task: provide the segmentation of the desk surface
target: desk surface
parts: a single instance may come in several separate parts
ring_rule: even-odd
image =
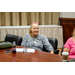
[[[62,56],[54,54],[52,54],[50,53],[37,50],[35,50],[35,53],[31,53],[27,52],[29,53],[25,52],[18,52],[14,53],[10,52],[11,53],[7,53],[3,52],[7,49],[0,49],[0,62],[62,62]],[[19,46],[17,46],[17,48],[22,48]],[[10,47],[9,49],[11,49]]]

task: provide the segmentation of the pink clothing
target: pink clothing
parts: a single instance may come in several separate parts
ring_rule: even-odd
[[[68,39],[64,46],[65,47],[69,49],[70,49],[70,51],[69,56],[70,56],[74,58],[75,58],[75,42],[72,40],[75,38],[72,37]]]

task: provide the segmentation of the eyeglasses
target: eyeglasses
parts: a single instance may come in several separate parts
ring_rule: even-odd
[[[33,24],[39,24],[39,22],[30,22]]]

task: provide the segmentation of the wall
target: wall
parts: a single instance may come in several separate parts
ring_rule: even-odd
[[[60,18],[75,18],[75,12],[60,12],[59,15]]]
[[[65,45],[65,41],[66,42],[68,38],[72,37],[72,33],[74,28],[75,28],[75,12],[60,12],[59,15],[59,25],[61,25],[63,29],[63,41]]]

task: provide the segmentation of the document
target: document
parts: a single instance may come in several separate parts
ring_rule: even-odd
[[[34,53],[35,51],[35,49],[31,49],[23,48],[16,48],[16,52],[30,52]]]
[[[24,48],[16,48],[16,52],[24,52]]]
[[[33,52],[34,54],[35,50],[36,49],[27,49],[26,53],[27,52]]]

